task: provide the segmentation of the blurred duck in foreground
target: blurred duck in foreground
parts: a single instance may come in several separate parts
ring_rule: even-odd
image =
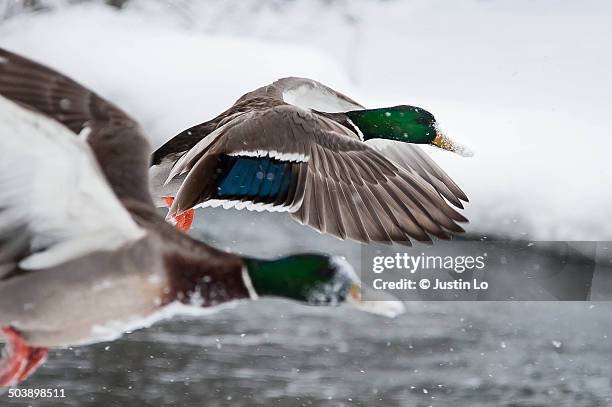
[[[0,361],[0,387],[13,385],[28,377],[46,358],[48,347],[63,347],[113,339],[125,332],[179,312],[210,307],[236,299],[255,299],[261,296],[277,296],[315,305],[335,305],[345,301],[363,309],[392,316],[402,311],[402,304],[395,301],[370,302],[362,300],[360,282],[349,265],[338,258],[314,254],[295,255],[275,260],[264,260],[242,257],[217,250],[182,233],[158,215],[149,192],[148,175],[150,152],[148,143],[137,123],[116,107],[62,74],[7,51],[0,49],[0,223],[0,335],[5,343],[3,357]]]
[[[230,108],[213,119],[184,131],[167,142],[153,154],[150,174],[153,193],[157,206],[170,205],[168,219],[174,219],[180,229],[188,230],[193,220],[194,208],[208,206],[278,212],[289,212],[294,219],[321,232],[362,242],[389,242],[430,241],[432,237],[445,239],[464,230],[456,223],[468,221],[452,207],[461,208],[468,198],[452,179],[415,144],[428,144],[466,156],[472,155],[468,149],[451,140],[441,132],[433,115],[421,108],[406,105],[367,110],[355,101],[314,80],[291,77],[282,79],[244,95]]]

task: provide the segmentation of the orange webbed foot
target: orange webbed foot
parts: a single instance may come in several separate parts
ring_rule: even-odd
[[[48,352],[48,348],[33,347],[29,346],[14,328],[6,326],[1,328],[0,331],[6,339],[6,346],[4,350],[4,354],[0,362],[0,387],[6,387],[15,385],[29,377],[46,359]]]
[[[176,228],[182,231],[188,232],[191,228],[194,220],[195,211],[193,208],[185,211],[180,214],[176,215],[173,217],[176,222]],[[170,208],[174,202],[174,198],[169,196],[164,197],[166,205]]]
[[[190,230],[194,220],[195,209],[190,209],[186,211],[179,215],[175,216],[175,220],[177,221],[176,225],[177,229],[181,230],[186,232]]]

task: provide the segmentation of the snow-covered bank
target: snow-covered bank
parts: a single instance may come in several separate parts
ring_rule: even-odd
[[[94,3],[60,7],[53,12],[13,17],[0,25],[0,44],[60,68],[125,108],[144,124],[156,146],[182,129],[210,117],[227,107],[242,93],[284,75],[310,76],[348,93],[370,107],[403,103],[419,105],[433,112],[449,135],[467,144],[477,152],[475,158],[463,159],[444,152],[432,151],[438,161],[469,194],[471,202],[466,210],[471,220],[468,230],[476,233],[530,237],[534,239],[612,240],[612,226],[607,222],[606,209],[612,206],[612,193],[609,188],[612,170],[608,157],[612,147],[612,122],[606,110],[612,105],[611,80],[612,56],[604,51],[612,46],[612,29],[609,23],[610,5],[604,2],[506,2],[468,0],[457,2],[342,2],[295,1],[257,7],[255,2],[179,2],[180,7],[166,7],[164,2],[133,0],[122,12]]]
[[[348,82],[340,66],[331,58],[309,48],[266,43],[255,39],[205,36],[153,23],[157,21],[132,13],[123,13],[102,5],[86,4],[47,13],[16,17],[0,25],[0,45],[50,65],[71,76],[122,107],[141,121],[156,147],[185,128],[203,121],[224,110],[244,93],[283,76],[295,75],[319,78],[341,89],[347,88]]]

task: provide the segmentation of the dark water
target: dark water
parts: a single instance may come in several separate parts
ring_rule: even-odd
[[[60,387],[66,390],[65,405],[79,406],[134,405],[264,406],[339,405],[370,406],[609,406],[612,389],[610,308],[599,304],[591,309],[588,304],[434,303],[412,303],[407,314],[394,321],[345,309],[317,309],[300,307],[284,301],[261,301],[222,311],[205,319],[168,322],[127,336],[113,343],[52,352],[49,362],[22,387]],[[10,401],[5,395],[0,397],[1,405],[25,405],[24,401]],[[55,401],[30,401],[29,405],[54,405]]]
[[[71,349],[52,351],[48,362],[21,387],[62,387],[68,396],[61,400],[16,400],[0,394],[0,405],[141,406],[329,406],[609,406],[612,392],[612,326],[609,322],[612,307],[605,303],[492,303],[410,302],[406,314],[393,320],[358,312],[347,308],[313,308],[279,300],[266,300],[239,304],[204,318],[169,321],[125,336],[118,341]],[[314,234],[287,221],[266,215],[232,214],[232,225],[220,211],[208,211],[198,226],[208,240],[213,235],[218,245],[239,248],[247,252],[270,255],[298,249],[317,248],[347,255],[353,262],[358,256],[360,247]],[[240,244],[226,233],[229,228],[240,231]]]

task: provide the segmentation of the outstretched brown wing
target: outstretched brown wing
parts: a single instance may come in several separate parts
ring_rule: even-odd
[[[467,196],[461,189],[419,146],[411,144],[381,139],[374,139],[366,141],[366,143],[377,150],[387,158],[409,171],[417,174],[425,180],[441,195],[458,208],[463,208],[462,202],[468,202]]]
[[[122,199],[135,199],[148,204],[152,202],[148,188],[148,168],[150,147],[139,126],[132,118],[111,103],[64,75],[40,64],[0,48],[0,94],[8,99],[48,116],[63,124],[76,134],[86,137],[106,177],[117,196]]]
[[[282,173],[291,173],[290,184],[281,196],[261,194],[255,198],[236,196],[226,202],[231,206],[238,206],[245,200],[260,204],[266,209],[284,207],[295,219],[316,229],[344,239],[348,238],[360,241],[405,242],[410,239],[429,240],[431,236],[448,239],[450,232],[464,231],[457,223],[465,221],[419,173],[407,170],[388,159],[375,149],[360,141],[352,132],[334,121],[291,105],[282,105],[267,110],[245,113],[215,131],[179,159],[169,178],[188,173],[176,196],[171,213],[177,213],[209,200],[219,200],[218,191],[221,179],[212,175],[218,172],[219,163],[228,163],[227,157],[262,157],[287,166]],[[267,173],[257,177],[265,182]]]

